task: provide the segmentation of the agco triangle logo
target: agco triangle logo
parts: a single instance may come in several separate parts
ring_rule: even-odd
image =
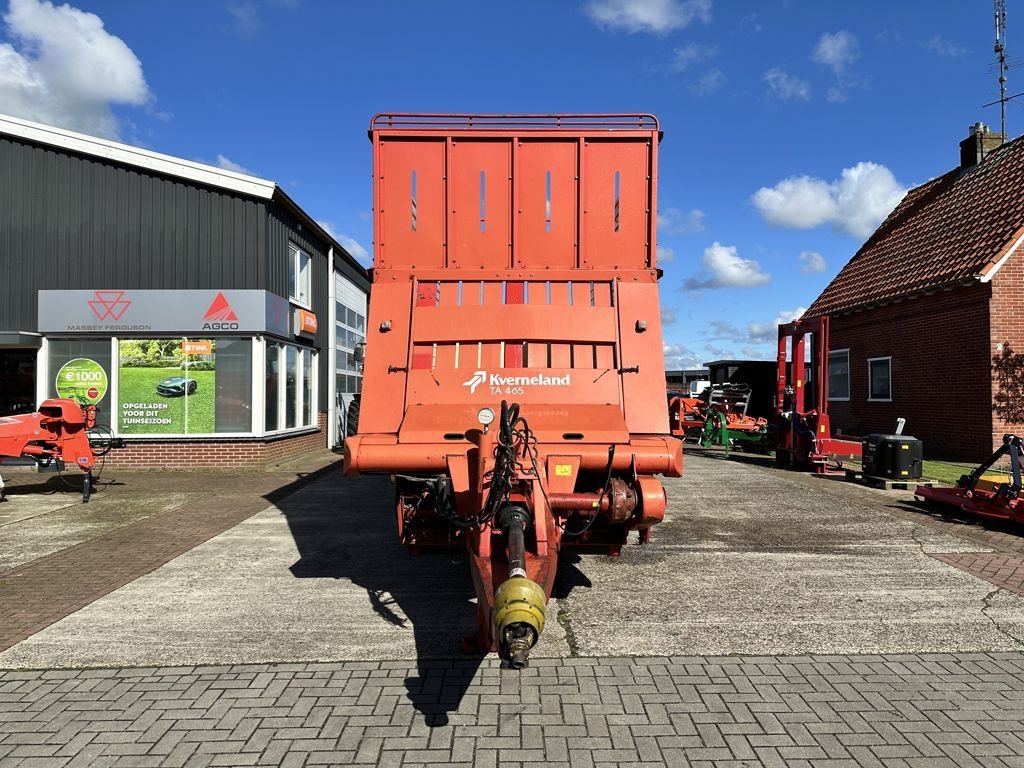
[[[238,319],[236,314],[222,291],[217,294],[203,318],[204,322],[203,330],[235,330],[239,328]]]
[[[95,316],[100,320],[120,321],[132,302],[124,297],[125,291],[94,291],[95,299],[87,302]]]
[[[222,292],[218,292],[216,297],[210,306],[203,318],[204,321],[237,321],[238,318]]]

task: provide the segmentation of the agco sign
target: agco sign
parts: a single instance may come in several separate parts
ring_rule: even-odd
[[[180,334],[221,332],[248,333],[269,333],[285,338],[290,336],[288,300],[266,291],[244,289],[156,290],[91,289],[87,290],[39,290],[38,328],[42,333],[161,333]]]
[[[223,292],[219,292],[209,307],[203,318],[203,330],[239,330],[238,318],[228,301]]]

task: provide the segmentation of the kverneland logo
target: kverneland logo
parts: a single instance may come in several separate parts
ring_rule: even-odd
[[[107,320],[120,321],[132,302],[124,297],[125,291],[94,291],[95,300],[89,300],[88,304],[96,317],[100,320]]]
[[[208,309],[203,318],[204,321],[237,321],[237,316],[222,292],[218,292],[216,297]]]
[[[485,382],[491,387],[499,387],[548,386],[571,386],[571,375],[567,373],[563,376],[552,376],[541,374],[537,374],[530,376],[512,376],[478,370],[462,385],[469,387],[471,394],[475,393],[476,388]]]

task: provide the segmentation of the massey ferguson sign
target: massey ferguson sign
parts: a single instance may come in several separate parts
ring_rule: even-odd
[[[284,337],[290,336],[288,302],[275,294],[258,290],[45,290],[39,291],[38,330],[43,333],[111,333],[163,333],[180,334],[221,332],[268,333]]]

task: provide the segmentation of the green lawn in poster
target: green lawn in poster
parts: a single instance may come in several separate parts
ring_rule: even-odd
[[[215,371],[185,371],[181,368],[122,367],[119,372],[120,432],[124,434],[209,434],[215,432],[214,408],[216,391],[215,382]],[[157,393],[157,387],[161,382],[176,377],[183,377],[195,381],[195,391],[191,394],[167,396]],[[186,424],[186,402],[188,419]]]

